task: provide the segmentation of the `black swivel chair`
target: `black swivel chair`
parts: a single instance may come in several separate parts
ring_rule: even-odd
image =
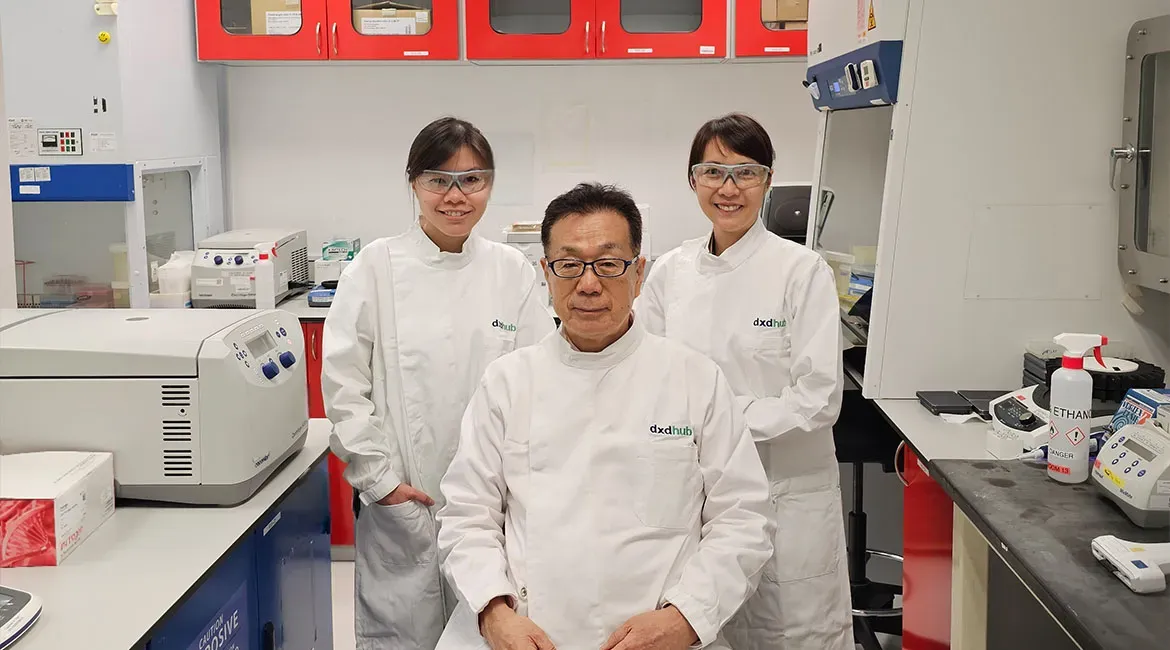
[[[855,641],[866,650],[882,650],[877,633],[900,637],[902,630],[902,610],[895,606],[895,597],[902,593],[902,586],[871,581],[867,576],[868,562],[875,557],[901,564],[903,558],[895,554],[867,548],[867,521],[864,505],[865,463],[879,463],[887,474],[895,471],[895,456],[900,439],[872,402],[862,396],[860,388],[851,381],[844,392],[841,414],[833,430],[838,462],[850,464],[853,470],[853,504],[847,518],[847,556],[851,586]],[[811,185],[792,184],[771,187],[765,199],[762,216],[768,230],[784,238],[807,245],[808,211],[810,207]],[[825,225],[833,200],[833,192],[823,188],[816,226],[818,238]],[[853,368],[864,369],[865,347],[851,349],[845,352],[845,363]],[[868,311],[868,295],[852,313]]]

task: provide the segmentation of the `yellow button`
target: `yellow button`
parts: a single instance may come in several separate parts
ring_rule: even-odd
[[[98,41],[104,44],[110,42],[111,38],[111,34],[107,31],[103,31],[98,34]]]

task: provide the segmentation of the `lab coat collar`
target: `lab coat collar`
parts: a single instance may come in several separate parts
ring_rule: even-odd
[[[750,258],[756,251],[767,237],[768,233],[762,220],[757,219],[751,228],[734,244],[717,257],[711,251],[713,233],[705,240],[703,249],[698,257],[699,270],[705,272],[725,272],[735,269]]]
[[[459,269],[467,266],[471,262],[482,245],[478,235],[472,233],[464,244],[462,252],[458,253],[449,253],[441,251],[437,245],[426,235],[418,221],[415,221],[407,235],[414,251],[423,262],[432,267],[447,269]]]
[[[637,348],[645,336],[645,331],[638,320],[631,314],[631,322],[628,331],[602,351],[594,353],[579,351],[568,339],[562,326],[557,335],[550,338],[562,363],[572,367],[586,369],[603,369],[613,367],[631,355]]]

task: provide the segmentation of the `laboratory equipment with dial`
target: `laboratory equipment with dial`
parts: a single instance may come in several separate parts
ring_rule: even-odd
[[[302,230],[259,229],[229,231],[200,241],[192,268],[192,303],[195,308],[256,308],[255,281],[255,266],[258,259],[257,246],[273,249],[272,259],[276,278],[276,303],[280,302],[298,285],[307,286],[309,281],[309,266],[306,231]]]
[[[304,341],[298,319],[284,311],[191,310],[0,310],[0,434],[7,453],[62,450],[113,452],[118,498],[205,505],[233,505],[247,500],[289,458],[304,445],[308,427]]]

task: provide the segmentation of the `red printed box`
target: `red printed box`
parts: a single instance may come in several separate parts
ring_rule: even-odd
[[[0,568],[58,565],[114,513],[113,454],[85,452],[39,452],[0,456]]]

